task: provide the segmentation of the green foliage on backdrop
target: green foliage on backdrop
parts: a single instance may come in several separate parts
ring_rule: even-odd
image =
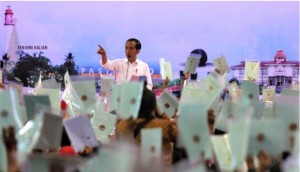
[[[32,55],[22,52],[19,53],[20,57],[16,63],[13,68],[5,71],[6,77],[7,80],[13,82],[22,82],[24,87],[33,87],[38,80],[40,75],[42,76],[42,80],[45,80],[53,78],[64,87],[63,77],[67,70],[70,75],[78,75],[78,67],[75,63],[75,58],[72,53],[68,53],[65,57],[65,62],[62,64],[53,66],[48,58],[43,55],[43,52],[39,52],[39,54],[35,53]],[[2,57],[4,61],[4,68],[7,69],[6,66],[9,62],[9,58],[6,53]]]

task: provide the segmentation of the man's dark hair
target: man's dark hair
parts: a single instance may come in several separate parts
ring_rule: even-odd
[[[236,82],[238,86],[240,86],[240,82],[239,81],[237,78],[232,78],[229,80],[229,84],[230,83]]]
[[[135,38],[131,38],[126,41],[127,42],[135,42],[136,43],[135,48],[138,50],[140,50],[142,46],[139,40]]]
[[[150,90],[145,87],[144,86],[142,97],[139,113],[138,114],[138,118],[151,119],[155,118],[153,113],[154,113],[156,109],[156,96],[154,92]]]

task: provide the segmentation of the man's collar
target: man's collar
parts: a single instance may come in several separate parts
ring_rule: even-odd
[[[135,61],[136,62],[132,62],[138,64],[139,64],[140,61],[137,57]],[[127,58],[125,58],[125,63],[127,63],[125,64],[130,63]]]

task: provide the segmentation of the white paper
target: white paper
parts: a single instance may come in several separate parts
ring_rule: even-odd
[[[87,116],[88,115],[79,115],[72,118],[68,118],[63,121],[63,124],[65,128],[71,142],[72,146],[73,146],[75,151],[77,152],[85,148],[85,146],[93,147],[97,147],[99,144],[97,140],[94,132],[90,122]]]

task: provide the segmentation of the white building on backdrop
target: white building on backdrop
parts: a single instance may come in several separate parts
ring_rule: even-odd
[[[291,84],[295,81],[299,81],[299,61],[288,61],[286,56],[283,51],[284,50],[278,50],[276,54],[274,55],[274,59],[271,61],[260,61],[260,73],[259,78],[257,82],[260,84],[272,86],[281,86],[284,84]],[[240,80],[243,80],[244,76],[245,66],[245,61],[241,61],[239,65],[231,66],[231,70],[233,71],[233,77],[234,77]]]

